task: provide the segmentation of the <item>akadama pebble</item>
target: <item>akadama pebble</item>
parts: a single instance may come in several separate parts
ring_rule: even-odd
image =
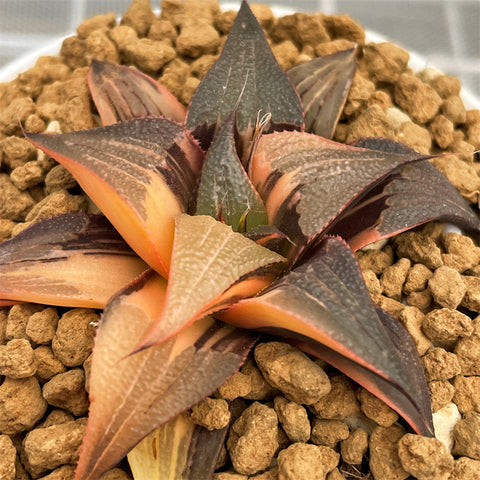
[[[478,472],[480,472],[480,461],[476,460],[466,457],[460,457],[454,461],[454,469],[449,479],[450,480],[478,480]]]
[[[79,368],[75,368],[56,375],[43,385],[42,392],[43,396],[50,405],[63,409],[72,413],[76,416],[86,415],[89,404],[87,394],[85,388],[85,374],[83,369]]]
[[[44,428],[37,428],[31,431],[27,434],[23,443],[22,456],[23,462],[28,472],[34,477],[38,477],[43,473],[64,464],[75,463],[78,458],[80,447],[85,431],[85,422],[82,419]]]
[[[474,411],[480,413],[480,376],[467,376],[457,375],[454,380],[453,384],[455,389],[453,400],[461,413],[473,412]]]
[[[9,436],[7,435],[0,434],[0,478],[3,480],[15,480],[15,468],[16,450]]]
[[[278,456],[278,462],[279,472],[278,476],[279,480],[324,480],[328,472],[332,470],[337,466],[339,459],[339,454],[332,449],[328,447],[302,443],[294,443],[287,448],[281,451]]]
[[[447,452],[443,444],[435,438],[431,438],[418,435],[406,434],[400,440],[398,444],[398,453],[403,468],[419,480],[448,480],[453,469],[453,458],[451,454]]]
[[[295,442],[306,442],[310,439],[311,431],[311,427],[306,409],[301,405],[295,402],[291,402],[280,396],[274,398],[274,407],[281,425],[290,441]]]
[[[341,452],[341,457],[344,462],[355,465],[361,464],[368,449],[368,433],[362,428],[357,428],[351,432],[348,438],[340,442]]]
[[[227,441],[227,447],[234,467],[237,472],[242,474],[251,475],[260,472],[268,467],[278,447],[278,441],[277,437],[278,433],[278,419],[274,409],[255,401],[251,406],[247,408],[231,427]]]
[[[37,364],[33,349],[30,343],[27,339],[20,338],[8,341],[6,345],[0,345],[0,374],[10,378],[18,378],[16,379],[31,377],[36,373],[37,368]]]
[[[457,355],[439,347],[434,347],[429,349],[425,355],[421,359],[425,372],[426,377],[428,381],[437,380],[447,380],[459,374],[461,370]]]
[[[462,419],[458,421],[453,430],[454,445],[452,453],[455,455],[469,457],[475,460],[480,460],[480,440],[478,433],[480,430],[480,413],[474,412],[469,412],[464,415]]]
[[[311,442],[317,445],[321,445],[333,448],[342,440],[348,439],[349,431],[349,427],[345,422],[338,420],[324,419],[314,418],[312,422]]]
[[[460,304],[467,290],[466,286],[457,270],[446,266],[440,266],[434,273],[432,277],[428,281],[428,285],[431,291],[434,300],[439,306],[454,309]]]
[[[287,399],[303,404],[311,405],[327,395],[330,390],[330,382],[328,377],[322,369],[314,362],[307,357],[303,352],[288,344],[280,342],[259,343],[255,348],[254,353],[257,364],[268,382],[273,386],[283,392]]]
[[[0,387],[0,432],[7,434],[14,435],[18,433],[31,430],[36,423],[42,418],[47,408],[47,403],[42,396],[40,387],[38,382],[34,377],[30,377],[22,379],[13,379],[6,377]]]
[[[374,429],[370,437],[369,444],[369,465],[375,480],[405,480],[409,475],[403,468],[398,455],[398,442],[406,432],[403,428],[397,425],[387,427],[383,427],[379,426]]]

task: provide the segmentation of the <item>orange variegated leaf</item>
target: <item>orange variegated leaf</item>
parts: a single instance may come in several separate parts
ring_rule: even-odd
[[[291,337],[307,345],[313,345],[311,352],[322,352],[328,362],[342,370],[352,378],[384,399],[407,420],[416,431],[429,436],[433,431],[428,389],[421,364],[412,341],[407,334],[401,335],[392,323],[379,316],[372,302],[352,252],[342,240],[331,237],[324,240],[314,256],[269,287],[257,297],[243,300],[217,316],[223,320],[243,328],[251,328]]]
[[[103,308],[111,296],[149,268],[128,246],[103,216],[75,213],[56,216],[30,226],[14,237],[0,244],[0,298],[11,301],[34,302],[60,306]]]
[[[234,232],[230,226],[221,223],[209,216],[191,216],[184,214],[177,216],[175,239],[167,295],[164,308],[152,329],[137,348],[142,349],[162,341],[176,333],[182,328],[197,319],[226,307],[240,299],[254,295],[270,284],[286,266],[285,258],[257,244],[239,233]]]
[[[163,276],[168,274],[174,231],[174,219],[177,214],[188,210],[194,201],[196,182],[204,156],[203,152],[182,126],[162,118],[143,118],[95,129],[56,135],[25,133],[27,139],[56,159],[70,171],[84,190],[104,213],[117,230],[138,255]]]
[[[91,67],[88,78],[89,85],[92,96],[102,120],[103,125],[108,125],[136,118],[150,116],[157,117],[162,116],[177,122],[184,122],[186,112],[185,108],[163,85],[139,71],[129,67],[92,59]]]
[[[347,240],[352,249],[356,250],[364,246],[433,220],[447,221],[455,224],[466,230],[480,231],[480,221],[478,216],[471,208],[455,187],[428,160],[402,165],[346,210],[327,233],[336,234]],[[356,142],[355,146],[392,152],[416,154],[403,144],[383,139],[367,138]],[[439,192],[442,192],[442,202],[439,201]]]
[[[388,152],[354,147],[331,141],[315,135],[302,132],[282,132],[262,136],[252,162],[251,176],[253,184],[265,202],[269,221],[299,244],[308,242],[323,232],[349,205],[397,167],[408,162],[416,161],[427,158],[413,151],[405,152]]]
[[[91,402],[87,427],[80,454],[75,480],[94,480],[117,463],[149,433],[210,394],[228,379],[241,365],[255,340],[254,336],[206,316],[165,342],[133,355],[128,355],[150,327],[162,309],[166,291],[166,280],[150,270],[136,282],[113,298],[107,306],[98,328],[93,354],[89,390]]]

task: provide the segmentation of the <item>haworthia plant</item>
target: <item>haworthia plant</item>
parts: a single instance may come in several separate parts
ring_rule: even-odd
[[[0,245],[0,299],[4,304],[21,301],[104,308],[94,347],[90,384],[90,413],[75,480],[95,480],[129,453],[136,480],[159,478],[198,480],[206,457],[213,465],[223,435],[209,436],[210,448],[202,448],[193,427],[179,414],[210,394],[237,370],[262,332],[277,335],[313,355],[322,357],[396,409],[416,433],[434,435],[428,389],[412,339],[393,318],[373,305],[352,251],[369,243],[437,218],[455,221],[462,226],[480,231],[480,221],[448,181],[429,164],[426,157],[392,141],[370,138],[348,147],[321,136],[332,137],[355,71],[355,51],[338,52],[284,73],[277,63],[257,21],[244,0],[218,61],[200,84],[186,114],[175,98],[141,72],[103,62],[93,61],[89,82],[98,111],[106,127],[56,135],[25,133],[26,138],[64,165],[107,218],[75,213],[42,221]],[[443,202],[435,202],[435,193],[441,190]],[[146,443],[131,451],[146,436]],[[160,456],[153,445],[163,448]]]

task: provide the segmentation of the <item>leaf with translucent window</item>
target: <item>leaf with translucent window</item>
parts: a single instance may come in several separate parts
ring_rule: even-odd
[[[169,119],[180,123],[184,121],[186,112],[185,108],[163,85],[137,70],[129,67],[92,59],[91,68],[89,72],[88,81],[91,94],[102,120],[103,125],[108,125],[136,118],[149,116],[158,117],[163,116]]]
[[[90,383],[91,402],[88,422],[76,473],[76,480],[93,480],[118,463],[135,445],[156,428],[195,404],[218,388],[239,368],[256,339],[253,335],[220,322],[210,317],[204,317],[165,342],[133,355],[129,354],[145,333],[150,329],[162,308],[166,290],[166,281],[150,270],[136,282],[115,297],[107,306],[98,328],[92,360]]]
[[[199,147],[182,126],[163,118],[142,118],[100,128],[56,135],[26,133],[26,138],[53,157],[69,170],[83,189],[92,199],[136,253],[161,274],[167,277],[174,233],[174,218],[178,213],[188,211],[194,201],[197,177],[200,171],[204,155]]]
[[[237,109],[237,126],[242,139],[241,158],[246,151],[256,125],[258,115],[271,114],[271,127],[276,130],[303,128],[303,109],[298,94],[286,75],[277,62],[269,46],[262,28],[251,11],[247,2],[243,1],[225,44],[221,56],[205,76],[193,97],[187,115],[186,123],[187,127],[206,149],[214,135],[215,129],[225,121],[233,110]]]
[[[148,267],[131,249],[103,216],[80,213],[72,213],[53,217],[34,224],[24,230],[14,237],[0,244],[0,298],[17,301],[42,303],[61,306],[103,308],[112,295],[139,276]]]
[[[398,166],[409,162],[421,160],[426,157],[415,152],[388,152],[354,147],[334,142],[315,135],[302,132],[281,132],[263,136],[259,143],[257,150],[252,162],[252,182],[265,202],[269,223],[275,225],[299,245],[307,243],[323,232],[353,202],[366,193]]]
[[[197,319],[227,307],[242,298],[250,297],[269,285],[286,267],[286,261],[284,257],[261,246],[239,233],[233,232],[232,228],[208,216],[191,216],[182,214],[177,217],[174,243],[167,295],[164,308],[152,328],[135,350],[143,349],[166,339]]]
[[[400,338],[403,348],[406,336],[399,335],[388,319],[380,318],[371,300],[353,253],[343,240],[329,236],[320,245],[314,256],[282,278],[256,297],[242,300],[218,316],[223,320],[238,326],[289,336],[293,335],[324,346],[326,350],[336,352],[328,360],[368,389],[377,393],[407,420],[414,430],[424,435],[432,435],[433,431],[428,390],[425,381],[418,382],[417,377],[423,377],[424,373],[413,344],[403,352],[398,345]]]
[[[305,113],[305,130],[323,137],[331,139],[344,107],[353,79],[356,69],[356,53],[358,49],[354,48],[315,58],[290,69],[287,73],[292,82],[296,87],[301,97]]]
[[[198,192],[196,215],[209,215],[217,219],[221,219],[235,231],[241,231],[243,218],[244,230],[249,231],[258,226],[268,224],[264,204],[255,190],[241,163],[236,150],[235,139],[235,114],[232,113],[216,135],[207,153],[200,180]]]

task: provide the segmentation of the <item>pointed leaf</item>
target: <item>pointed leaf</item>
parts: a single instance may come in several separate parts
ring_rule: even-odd
[[[92,59],[92,63],[88,78],[89,87],[93,98],[104,125],[109,125],[139,117],[152,116],[156,117],[163,116],[169,119],[180,123],[184,121],[186,111],[183,105],[161,84],[139,71],[132,68],[94,59]]]
[[[128,460],[135,480],[210,480],[213,474],[218,457],[224,444],[227,428],[210,431],[193,423],[186,415],[179,415],[154,431],[150,434],[128,454]]]
[[[449,221],[469,230],[480,231],[480,220],[465,200],[445,177],[428,160],[402,166],[391,173],[388,177],[345,213],[333,227],[329,233],[337,234],[346,239],[352,248],[356,250],[368,244],[388,237],[432,220]],[[374,139],[364,139],[361,145],[369,145],[373,148],[391,148],[389,150],[406,151],[406,147],[393,141],[390,146],[384,141],[379,143]],[[438,201],[440,191],[442,201]]]
[[[240,299],[254,295],[267,286],[278,276],[285,267],[286,262],[283,257],[259,245],[209,216],[190,216],[184,214],[177,216],[174,247],[167,294],[163,311],[148,334],[136,349],[142,349],[163,341],[197,319],[226,307]]]
[[[254,342],[255,337],[208,317],[203,318],[166,342],[133,355],[128,355],[146,332],[151,328],[154,319],[160,314],[166,290],[166,281],[150,270],[140,280],[117,296],[108,304],[99,326],[93,354],[90,381],[90,394],[91,402],[87,427],[75,478],[77,480],[95,480],[104,472],[121,460],[139,441],[156,428],[198,402],[216,389],[240,367]]]
[[[275,59],[261,27],[245,1],[243,1],[219,59],[205,76],[192,99],[187,115],[186,125],[200,141],[204,149],[208,146],[213,136],[216,125],[222,124],[235,108],[240,99],[237,111],[237,120],[239,132],[244,141],[242,156],[253,133],[258,115],[270,113],[273,129],[301,129],[303,125],[303,111],[299,97],[293,86]]]
[[[337,353],[327,360],[345,371],[344,365],[354,363],[360,365],[345,372],[369,390],[374,383],[376,393],[381,392],[385,382],[392,384],[395,391],[394,397],[386,389],[383,396],[411,425],[417,431],[427,435],[433,432],[431,413],[425,406],[425,400],[429,395],[425,382],[421,381],[422,389],[418,390],[419,382],[416,378],[424,375],[415,350],[411,348],[405,353],[396,345],[398,333],[392,334],[392,326],[379,317],[370,297],[352,252],[344,242],[336,238],[327,238],[321,244],[315,256],[272,285],[256,298],[243,300],[218,316],[223,320],[239,326],[290,335],[287,331],[310,339]],[[367,369],[370,373],[366,376],[356,374]]]
[[[252,164],[252,181],[265,203],[270,223],[274,224],[297,243],[301,243],[302,239],[308,241],[323,232],[350,203],[370,189],[393,169],[404,163],[426,158],[416,153],[389,153],[378,150],[371,150],[354,147],[334,142],[315,135],[299,132],[283,132],[262,136]]]
[[[323,137],[331,139],[343,109],[356,69],[356,48],[317,57],[308,62],[299,65],[289,70],[287,74],[299,92],[305,112],[305,130],[310,133],[314,133]]]
[[[249,231],[258,226],[267,224],[267,218],[265,208],[261,199],[255,190],[242,165],[236,151],[234,135],[235,127],[235,117],[232,113],[218,132],[207,154],[200,179],[197,202],[196,215],[209,215],[217,219],[221,217],[224,222],[232,227],[234,231],[239,231],[241,220],[245,216],[246,230]]]
[[[14,301],[35,302],[61,306],[103,308],[112,295],[139,276],[148,266],[135,254],[103,216],[75,213],[56,216],[37,223],[27,228],[14,237],[0,244],[0,297]]]
[[[28,139],[57,160],[69,170],[84,190],[104,213],[130,246],[151,266],[164,276],[168,274],[174,231],[174,216],[180,212],[187,211],[195,193],[196,181],[203,159],[203,153],[182,126],[161,118],[143,118],[95,129],[57,135],[26,133]]]
[[[419,394],[417,398],[411,398],[395,384],[385,379],[359,364],[319,343],[298,335],[291,337],[288,332],[282,332],[290,338],[290,342],[311,355],[317,356],[334,365],[338,369],[361,384],[371,392],[382,400],[392,408],[397,409],[396,405],[410,403],[410,408],[402,408],[401,414],[408,419],[408,423],[418,427],[414,427],[417,433],[429,436],[433,436],[431,412],[431,403],[428,384],[424,375],[411,375],[408,380],[412,383],[411,389]],[[398,356],[407,364],[413,362],[415,371],[423,372],[423,367],[412,339],[405,329],[390,315],[380,308],[376,307],[378,316],[397,351]],[[419,427],[424,426],[424,431]]]

